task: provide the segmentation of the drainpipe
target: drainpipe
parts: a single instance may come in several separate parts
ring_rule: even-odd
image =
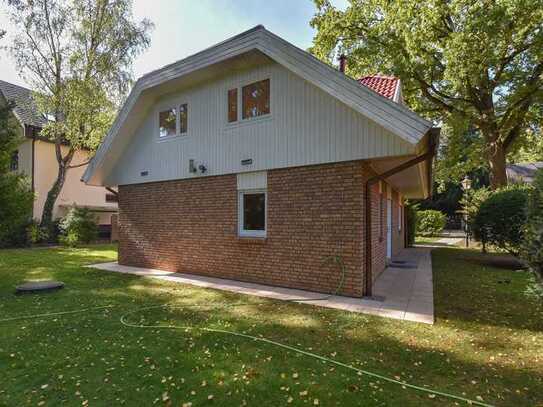
[[[372,199],[371,188],[374,184],[424,161],[432,159],[435,155],[440,128],[433,128],[428,131],[429,139],[429,146],[428,151],[379,175],[377,175],[367,180],[365,184],[365,246],[366,252],[364,268],[364,297],[372,297],[372,287],[373,283],[372,272],[372,235],[371,231],[372,227]],[[430,176],[428,179],[428,190],[431,191],[432,184]]]

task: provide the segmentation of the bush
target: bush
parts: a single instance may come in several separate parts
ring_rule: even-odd
[[[26,179],[19,175],[9,173],[5,174],[0,174],[0,247],[19,246],[26,244],[26,227],[31,220],[34,195]]]
[[[61,244],[72,247],[89,243],[97,239],[98,235],[98,231],[97,220],[93,214],[88,209],[84,208],[72,207],[65,217],[59,222],[60,235],[59,240]]]
[[[417,212],[417,220],[416,226],[417,234],[424,236],[434,236],[439,234],[444,228],[446,224],[446,215],[439,211],[433,210],[426,210]]]
[[[527,207],[527,218],[521,250],[521,256],[533,270],[543,277],[543,169],[539,169],[536,173],[535,179],[533,185],[533,189],[530,194]]]
[[[485,187],[477,189],[469,189],[465,191],[463,196],[460,202],[462,207],[467,213],[467,221],[469,230],[473,231],[474,222],[477,214],[482,203],[491,195],[492,191]]]
[[[407,202],[405,206],[404,205],[406,219],[407,237],[407,241],[406,243],[408,247],[414,246],[417,224],[417,212],[419,205],[411,202]]]
[[[529,193],[529,187],[525,186],[511,186],[495,191],[481,204],[473,222],[473,228],[474,236],[485,244],[490,244],[515,256],[518,256],[523,238],[523,231],[526,220],[526,209]]]

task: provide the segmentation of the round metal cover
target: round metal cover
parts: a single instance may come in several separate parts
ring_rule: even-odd
[[[64,287],[64,283],[57,281],[34,281],[32,282],[28,282],[17,286],[16,289],[17,293],[29,293],[33,292],[46,291],[60,289]]]

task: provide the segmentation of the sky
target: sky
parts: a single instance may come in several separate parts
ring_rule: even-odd
[[[151,46],[134,61],[134,77],[137,78],[148,72],[188,56],[259,24],[302,49],[307,49],[311,44],[315,33],[309,23],[316,10],[313,0],[135,0],[133,8],[134,16],[137,20],[148,18],[156,25],[151,35]],[[0,79],[24,86],[28,85],[18,73],[14,63],[5,49],[0,49]],[[0,43],[0,47],[9,45],[10,35],[14,28],[3,10],[0,14],[0,28],[9,32]],[[334,4],[342,9],[346,6],[348,0],[333,0]]]

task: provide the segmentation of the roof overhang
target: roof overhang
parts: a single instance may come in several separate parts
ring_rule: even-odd
[[[433,177],[432,167],[439,141],[440,128],[431,128],[420,142],[417,147],[415,155],[410,155],[373,159],[368,162],[377,175],[385,174],[421,156],[427,156],[425,159],[386,178],[386,182],[408,199],[425,199],[432,195]]]
[[[414,146],[418,145],[432,125],[403,105],[388,99],[363,86],[353,79],[268,31],[262,26],[258,26],[182,60],[145,75],[137,81],[94,157],[84,173],[82,180],[88,184],[101,185],[138,125],[141,118],[156,99],[163,94],[197,84],[223,72],[225,63],[243,66],[268,58],[278,63],[309,82]]]

